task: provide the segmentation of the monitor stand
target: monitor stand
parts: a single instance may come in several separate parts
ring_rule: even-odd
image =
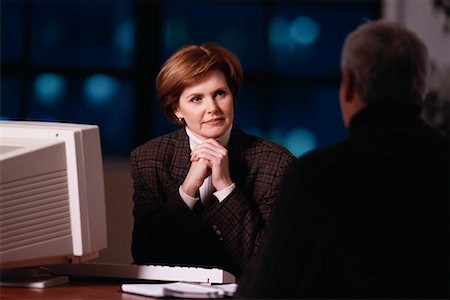
[[[54,276],[49,274],[49,272],[46,272],[45,268],[35,267],[31,268],[26,268],[8,269],[0,270],[0,287],[14,287],[37,288],[45,288],[65,284],[69,282],[69,276]]]

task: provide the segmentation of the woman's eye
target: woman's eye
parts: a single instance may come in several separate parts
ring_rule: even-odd
[[[198,96],[195,96],[191,98],[191,102],[195,102],[193,103],[198,102],[202,99]]]
[[[225,95],[226,94],[225,91],[220,90],[216,92],[216,96],[219,96],[220,97]]]

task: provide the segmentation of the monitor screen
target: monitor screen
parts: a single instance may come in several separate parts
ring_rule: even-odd
[[[41,122],[9,121],[0,121],[0,269],[5,269],[64,263],[81,262],[98,256],[99,251],[107,247],[105,196],[104,191],[102,154],[98,127],[93,125]]]

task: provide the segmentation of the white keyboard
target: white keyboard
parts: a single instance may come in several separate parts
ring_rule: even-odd
[[[79,263],[77,264],[67,264],[47,266],[44,268],[53,275],[66,275],[76,277],[94,277],[105,278],[128,279],[166,281],[179,281],[201,283],[223,284],[224,283],[235,283],[235,276],[228,272],[217,268],[177,266],[157,265],[136,265],[101,263]]]

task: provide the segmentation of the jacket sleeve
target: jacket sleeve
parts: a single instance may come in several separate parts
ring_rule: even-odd
[[[151,155],[134,151],[131,156],[131,172],[134,183],[134,192],[133,196],[134,206],[133,210],[134,222],[132,244],[132,255],[135,263],[139,264],[158,263],[173,263],[177,261],[182,261],[183,249],[187,249],[190,242],[199,230],[204,226],[204,222],[190,210],[178,194],[179,183],[168,178],[163,178],[160,171],[163,166]],[[165,181],[164,185],[160,181]]]

